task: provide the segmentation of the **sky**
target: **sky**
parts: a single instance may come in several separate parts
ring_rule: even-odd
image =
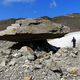
[[[37,18],[42,16],[46,16],[53,17],[58,16],[65,15],[73,13],[80,13],[80,0],[0,0],[0,20],[4,19],[15,18]]]

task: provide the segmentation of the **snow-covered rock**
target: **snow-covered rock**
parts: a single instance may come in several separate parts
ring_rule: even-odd
[[[72,32],[67,34],[63,37],[62,38],[52,39],[48,41],[48,43],[54,46],[61,47],[61,48],[66,47],[72,47],[73,45],[72,41],[73,37],[76,39],[76,47],[79,47],[80,45],[80,31],[76,32]]]

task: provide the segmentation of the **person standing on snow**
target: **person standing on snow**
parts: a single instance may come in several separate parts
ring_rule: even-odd
[[[22,26],[22,23],[19,23],[20,26]]]
[[[74,36],[72,40],[73,44],[73,48],[77,47],[76,46],[76,40]]]

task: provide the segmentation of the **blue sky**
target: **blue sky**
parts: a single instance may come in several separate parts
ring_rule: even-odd
[[[68,14],[73,13],[80,13],[80,0],[0,0],[0,21],[1,19],[16,18],[35,18],[43,16],[55,17],[56,16]]]

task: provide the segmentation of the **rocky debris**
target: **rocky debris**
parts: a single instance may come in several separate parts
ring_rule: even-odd
[[[29,59],[27,60],[33,61],[37,59],[37,56],[34,54],[28,54],[27,58]]]
[[[1,49],[3,49],[5,51],[4,49],[7,49],[11,47],[15,44],[16,44],[16,42],[4,41],[0,40],[0,47],[0,51],[3,51]]]
[[[18,52],[13,54],[12,53],[12,57],[17,58],[21,57],[23,54],[20,52],[16,51],[14,52]]]
[[[32,77],[30,76],[28,77],[24,77],[24,80],[32,80]]]
[[[10,25],[12,26],[8,26],[5,30],[0,31],[0,40],[4,40],[17,42],[21,42],[31,40],[39,40],[42,39],[40,40],[44,39],[48,39],[62,37],[63,36],[70,31],[70,28],[66,26],[63,26],[63,27],[59,24],[54,23],[49,20],[45,20],[41,22],[42,21],[38,21],[35,19],[27,19],[23,20],[19,20],[15,22],[17,23]]]
[[[56,62],[47,60],[47,62],[45,61],[46,62],[46,66],[52,71],[54,72],[59,71],[60,71],[60,69]],[[52,63],[53,63],[53,64],[52,65]]]
[[[0,66],[4,67],[5,65],[6,67],[6,61],[4,59],[0,64]]]
[[[4,48],[0,49],[1,54],[6,55],[7,55],[11,54],[11,50],[9,49],[2,49]]]
[[[16,59],[14,57],[9,63],[8,65],[10,66],[14,66],[16,63]]]
[[[2,54],[0,50],[0,54],[0,79],[3,80],[54,80],[52,79],[57,80],[79,80],[80,78],[80,69],[79,71],[80,63],[79,65],[80,61],[80,56],[79,52],[80,54],[80,49],[78,48],[63,48],[59,49],[54,55],[52,51],[48,52],[42,51],[36,51],[38,50],[31,52],[28,53],[26,50],[27,50],[29,46],[25,46],[21,48],[19,49],[21,50],[15,49],[17,50],[12,50],[12,52],[9,48],[8,50],[10,50],[10,52],[8,51],[10,54],[5,54],[4,56],[5,51],[4,50]],[[71,55],[71,54],[75,54],[76,56],[76,58]],[[22,54],[26,53],[26,56]]]
[[[76,67],[71,67],[66,70],[73,76],[77,76],[78,74],[78,68]]]
[[[18,51],[23,52],[28,52],[27,46],[24,46]]]

